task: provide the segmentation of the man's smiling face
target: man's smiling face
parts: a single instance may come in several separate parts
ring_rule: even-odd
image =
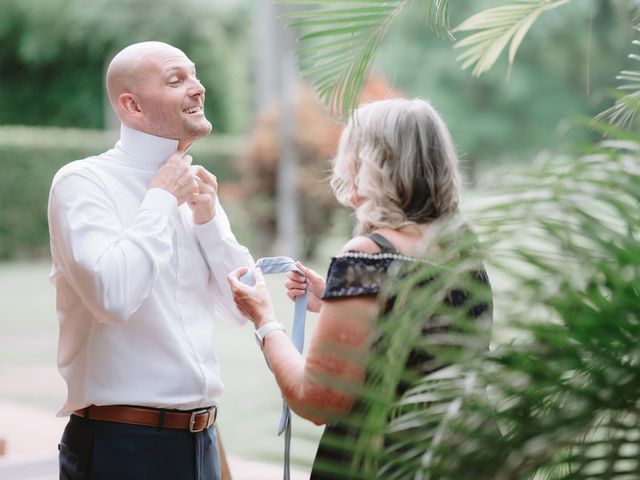
[[[195,66],[182,51],[168,46],[155,49],[142,57],[134,93],[138,98],[147,132],[162,137],[180,140],[184,143],[190,143],[210,133],[213,125],[206,119],[204,112],[205,89],[196,76]]]

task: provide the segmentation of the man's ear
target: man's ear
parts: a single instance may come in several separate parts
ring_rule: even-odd
[[[119,97],[119,101],[120,105],[127,114],[134,117],[138,117],[142,116],[142,110],[140,106],[138,101],[137,96],[131,93],[127,92],[128,93],[122,93]]]

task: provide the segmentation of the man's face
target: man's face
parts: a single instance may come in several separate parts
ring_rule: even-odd
[[[205,118],[204,109],[205,89],[196,76],[195,66],[179,49],[167,48],[156,51],[142,59],[144,63],[136,92],[146,125],[148,133],[167,138],[176,139],[188,144],[210,133],[213,125]]]

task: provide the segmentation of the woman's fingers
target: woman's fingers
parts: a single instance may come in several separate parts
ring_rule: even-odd
[[[297,297],[306,294],[307,285],[305,276],[304,276],[297,272],[293,271],[289,271],[287,274],[288,279],[285,283],[285,287],[287,290],[287,295],[290,299],[294,301]]]
[[[300,271],[304,274],[310,283],[315,284],[319,282],[324,282],[323,277],[316,272],[308,268],[298,261],[297,260],[296,265]]]
[[[306,281],[306,277],[302,274],[296,271],[292,270],[285,275],[291,280],[300,283],[305,283]]]
[[[291,289],[287,291],[287,295],[291,300],[295,300],[298,296],[301,296],[305,294],[306,290],[300,289]]]
[[[296,266],[305,276],[309,276],[307,275],[312,272],[300,262],[298,261],[296,261]]]
[[[259,267],[253,270],[254,278],[255,282],[253,286],[249,286],[239,279],[250,270],[245,267],[241,267],[234,270],[228,274],[227,279],[232,289],[245,292],[250,292],[254,291],[259,287],[266,287],[266,284],[263,273]]]
[[[256,267],[254,270],[255,286],[259,286],[266,285],[266,283],[262,272],[260,268]]]
[[[305,289],[306,287],[306,282],[303,280],[290,280],[292,279],[285,281],[285,287],[288,289]]]
[[[248,272],[249,269],[245,267],[241,267],[232,271],[228,274],[227,279],[231,287],[234,288],[245,286],[240,280],[241,276]]]

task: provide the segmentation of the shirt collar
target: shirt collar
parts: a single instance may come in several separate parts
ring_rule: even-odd
[[[157,170],[177,149],[179,141],[156,136],[133,129],[123,124],[121,128],[120,140],[116,145],[116,149],[122,152],[126,157],[129,164],[142,168]]]

